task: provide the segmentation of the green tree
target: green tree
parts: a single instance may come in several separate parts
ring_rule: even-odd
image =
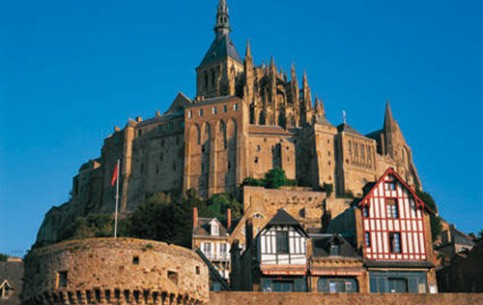
[[[7,260],[9,256],[5,254],[1,253],[0,254],[0,262],[4,262],[7,261]]]
[[[437,205],[430,193],[424,191],[418,190],[416,190],[416,193],[420,199],[422,199],[426,206],[427,207],[432,211],[430,214],[431,232],[433,241],[436,241],[440,236],[442,231],[441,218],[437,215],[438,211]]]
[[[274,168],[265,174],[264,185],[266,188],[273,189],[278,189],[283,186],[287,184],[287,180],[286,177],[285,172],[283,169],[279,168]]]
[[[244,179],[242,183],[242,186],[263,186],[263,182],[259,180],[252,177],[248,177]]]

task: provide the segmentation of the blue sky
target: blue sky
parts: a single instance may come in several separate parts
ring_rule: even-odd
[[[114,126],[124,126],[130,117],[153,117],[156,110],[165,110],[179,90],[193,98],[195,91],[195,70],[212,41],[216,0],[144,1],[112,0],[54,1],[17,0],[0,2],[0,189],[0,252],[22,256],[33,242],[44,215],[50,208],[67,200],[73,177],[82,163],[99,155],[103,141],[112,131]],[[412,1],[354,0],[327,1],[323,0],[228,0],[233,30],[232,37],[240,53],[244,55],[246,39],[250,40],[256,63],[268,62],[271,56],[287,71],[294,62],[300,76],[306,69],[313,92],[324,99],[329,120],[336,124],[342,121],[342,109],[347,111],[348,123],[361,132],[367,133],[382,127],[385,100],[390,99],[394,115],[410,145],[425,188],[437,201],[442,216],[465,232],[483,230],[482,156],[483,152],[482,124],[483,118],[483,2],[478,0],[451,1],[447,0]]]

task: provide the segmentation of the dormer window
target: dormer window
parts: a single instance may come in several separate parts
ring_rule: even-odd
[[[217,223],[213,222],[211,224],[211,235],[214,236],[219,236],[219,227]]]
[[[6,299],[10,298],[13,292],[13,289],[11,285],[5,280],[1,285],[0,288],[0,298],[5,299]]]

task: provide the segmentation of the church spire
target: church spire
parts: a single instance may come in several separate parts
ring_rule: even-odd
[[[391,109],[389,100],[387,100],[386,105],[386,109],[384,123],[384,129],[387,131],[391,130],[394,120]]]
[[[218,6],[217,11],[216,24],[214,29],[217,36],[226,35],[230,33],[231,29],[229,21],[229,11],[227,3],[226,5],[226,0],[220,0]]]

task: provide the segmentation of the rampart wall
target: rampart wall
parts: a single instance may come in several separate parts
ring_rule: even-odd
[[[368,304],[375,305],[476,305],[483,304],[483,294],[331,294],[309,293],[262,293],[214,292],[210,292],[210,305],[237,305],[241,304],[246,305],[321,305],[366,305]]]
[[[25,280],[23,290],[23,301],[25,305],[36,304],[61,305],[74,304],[207,304],[209,296],[208,269],[201,259],[191,250],[158,242],[144,240],[121,238],[101,238],[70,241],[34,250],[25,258]]]

